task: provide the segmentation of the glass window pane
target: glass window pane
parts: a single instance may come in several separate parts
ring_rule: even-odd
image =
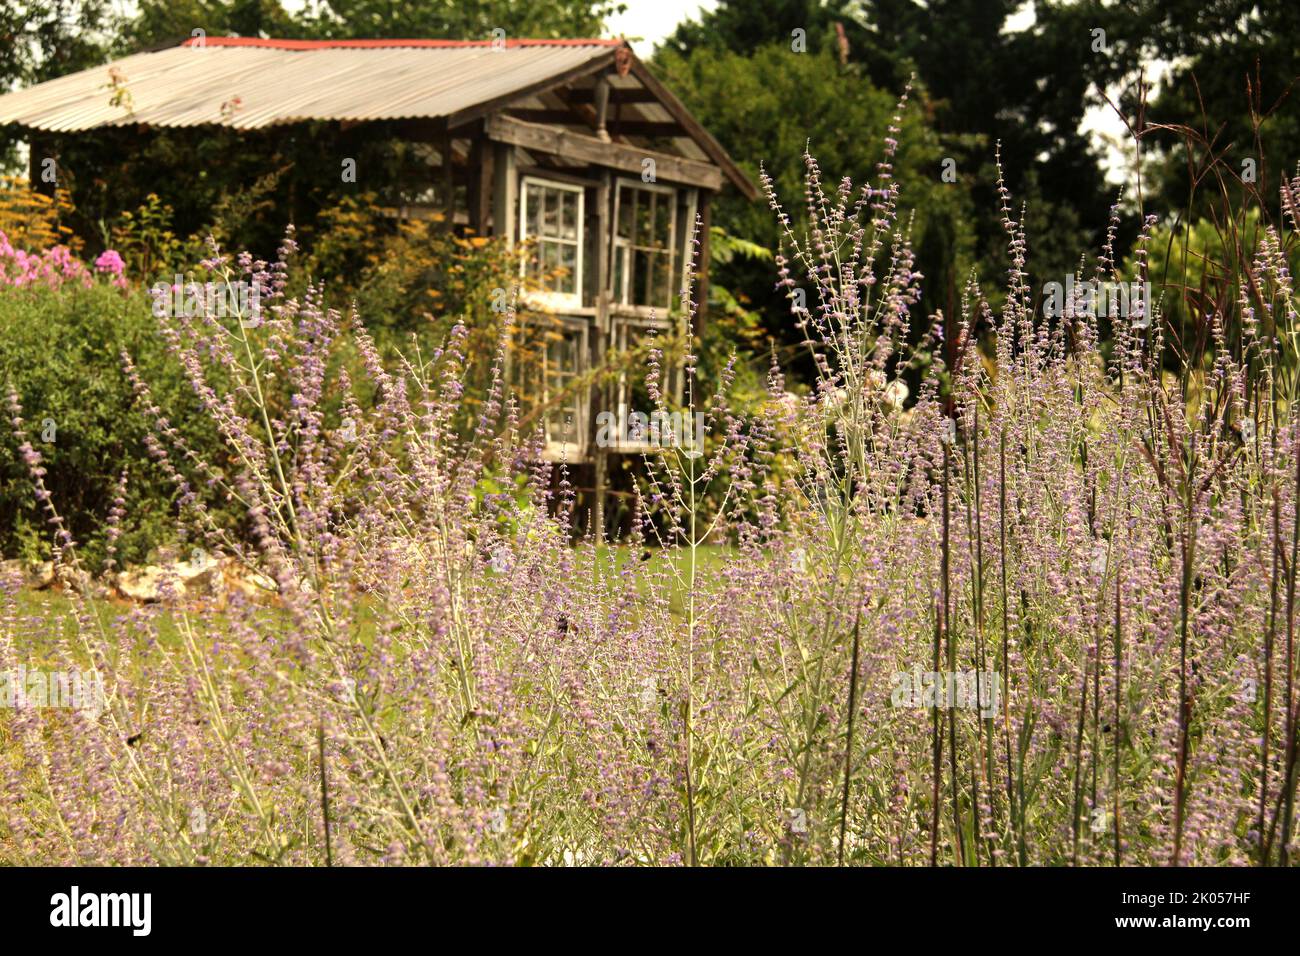
[[[540,207],[543,197],[540,187],[530,184],[526,194],[526,217],[525,232],[528,237],[534,237],[539,234],[540,226]]]
[[[656,253],[651,256],[651,300],[649,304],[659,307],[667,308],[670,294],[666,253]]]
[[[662,217],[662,211],[660,197],[657,192],[648,192],[648,213],[647,228],[642,240],[645,245],[653,247],[657,245],[657,239],[659,228],[659,221]]]
[[[613,293],[614,301],[623,304],[628,304],[631,292],[625,287],[625,279],[627,274],[630,251],[628,247],[620,244],[615,247],[612,266],[613,274]]]
[[[653,200],[652,194],[647,191],[637,190],[637,196],[635,234],[634,242],[638,245],[644,245],[648,243],[652,209],[651,204]]]
[[[623,374],[620,388],[621,400],[625,401],[629,411],[651,412],[656,404],[650,400],[644,374],[630,371]],[[631,323],[620,323],[617,333],[617,337],[623,349],[629,351],[650,348],[649,331]]]
[[[577,206],[578,194],[569,192],[561,193],[563,202],[560,236],[565,239],[572,240],[577,240]]]
[[[562,271],[560,278],[559,291],[570,293],[576,293],[577,259],[577,245],[556,244],[556,249],[559,260],[558,265]]]
[[[556,191],[547,189],[544,193],[545,199],[541,234],[552,238],[558,234],[558,202],[559,198]]]
[[[633,304],[642,305],[651,305],[650,299],[649,278],[649,265],[650,255],[642,250],[636,250],[634,257],[633,280]]]
[[[579,191],[531,182],[524,184],[524,231],[535,247],[534,260],[527,265],[526,274],[535,279],[542,289],[567,295],[580,295],[578,271],[578,255],[583,232],[580,209],[582,195]]]
[[[634,230],[634,209],[636,198],[636,191],[629,187],[624,186],[620,189],[618,227],[618,235],[622,238],[631,240]]]
[[[660,194],[656,212],[654,244],[659,249],[667,249],[671,243],[670,234],[672,214],[671,203],[671,197]]]
[[[574,443],[577,439],[577,423],[579,419],[581,398],[574,386],[581,369],[581,337],[578,332],[565,329],[556,331],[548,344],[546,354],[546,401],[549,407],[546,416],[546,434],[549,441],[556,443]]]

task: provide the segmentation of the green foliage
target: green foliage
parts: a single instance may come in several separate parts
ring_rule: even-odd
[[[717,281],[709,285],[708,321],[700,332],[698,377],[708,388],[719,380],[724,365],[734,354],[737,358],[735,376],[729,398],[733,408],[751,410],[766,397],[767,347],[770,343],[763,330],[761,316],[750,307],[751,301],[744,291],[734,292]],[[730,234],[716,225],[711,231],[711,254],[713,265],[720,268],[742,261],[772,264],[772,252],[762,245]]]
[[[440,220],[399,220],[389,214],[375,194],[347,197],[323,212],[305,265],[313,280],[326,283],[336,308],[355,304],[359,314],[384,345],[405,340],[413,331],[426,343],[443,338],[458,320],[488,337],[472,347],[492,351],[503,311],[520,279],[520,249],[512,251],[501,239],[450,234]]]
[[[455,39],[490,39],[494,29],[503,29],[509,37],[556,38],[598,36],[602,31],[603,21],[609,14],[624,9],[624,4],[595,0],[551,0],[545,4],[523,0],[409,0],[395,3],[384,0],[331,0],[314,11],[303,11],[300,22],[312,35],[333,38],[422,36]]]
[[[56,291],[43,287],[5,290],[0,296],[0,366],[20,397],[29,440],[44,458],[45,482],[93,570],[104,556],[106,527],[119,477],[125,470],[127,511],[119,554],[126,560],[143,560],[151,548],[173,538],[175,489],[147,453],[145,442],[151,423],[136,405],[119,356],[124,349],[130,354],[178,431],[194,448],[211,456],[220,446],[213,423],[200,414],[177,365],[166,354],[145,294],[137,291],[126,293],[100,282],[88,289],[71,283]],[[51,536],[33,492],[32,480],[17,453],[18,443],[6,423],[0,446],[0,553],[31,558],[42,556]],[[52,442],[42,438],[46,420],[53,421]]]
[[[317,214],[345,196],[356,196],[370,184],[388,184],[384,199],[398,205],[413,198],[402,183],[428,185],[428,165],[421,171],[408,143],[404,148],[384,129],[340,131],[328,124],[305,123],[288,130],[238,131],[222,127],[151,130],[123,127],[50,139],[50,150],[58,157],[61,183],[66,183],[76,210],[73,226],[89,241],[100,242],[125,212],[156,203],[166,211],[166,227],[178,237],[213,234],[228,248],[248,249],[261,258],[272,259],[287,224],[294,223],[304,241],[312,239]],[[340,172],[343,159],[355,159],[362,185],[343,183]]]
[[[1266,288],[1257,264],[1252,265],[1265,235],[1265,223],[1258,209],[1251,208],[1224,224],[1212,219],[1198,219],[1189,226],[1184,224],[1163,225],[1153,230],[1148,247],[1148,269],[1153,295],[1177,355],[1198,355],[1213,334],[1205,317],[1217,311],[1229,340],[1235,340],[1242,320],[1240,305],[1244,287],[1248,306],[1254,309],[1262,336],[1270,338],[1268,311],[1258,297]],[[1300,266],[1300,247],[1291,242],[1286,257],[1293,275]],[[1128,275],[1138,275],[1138,262],[1135,255],[1125,265]],[[1177,367],[1173,356],[1167,360],[1172,369]]]
[[[194,259],[195,241],[183,241],[171,229],[173,210],[156,195],[151,193],[143,204],[133,211],[124,211],[111,231],[110,247],[116,249],[123,258],[128,276],[153,278],[172,275],[174,271],[180,271],[185,263]]]
[[[305,35],[295,18],[287,12],[278,0],[165,0],[147,0],[139,4],[136,15],[125,31],[125,39],[135,48],[163,43],[177,43],[190,37],[195,29],[203,29],[209,37],[222,35],[296,37]]]
[[[114,34],[122,28],[122,19],[109,0],[0,0],[0,91],[57,77],[101,62]]]
[[[1144,148],[1155,151],[1157,187],[1174,209],[1193,203],[1192,216],[1206,216],[1209,204],[1218,202],[1218,183],[1192,184],[1201,170],[1218,158],[1239,177],[1244,159],[1255,159],[1254,189],[1268,205],[1275,201],[1280,177],[1291,175],[1300,156],[1300,120],[1294,107],[1297,43],[1300,32],[1300,7],[1290,2],[1142,0],[1121,6],[1129,17],[1128,79],[1133,80],[1139,61],[1156,57],[1171,63],[1170,75],[1161,82],[1147,112],[1147,123],[1187,126],[1214,145],[1194,142],[1181,130],[1154,129]],[[1137,88],[1131,84],[1123,104],[1130,115],[1137,110]]]
[[[322,214],[317,242],[313,246],[311,265],[313,276],[356,296],[364,315],[403,332],[444,313],[452,320],[474,316],[492,303],[491,289],[517,283],[517,262],[499,241],[481,237],[462,237],[449,234],[440,220],[400,220],[387,216],[372,193],[356,199],[347,198]]]
[[[127,34],[137,44],[167,42],[189,36],[195,27],[206,29],[208,35],[268,36],[311,39],[394,38],[424,37],[475,40],[491,39],[493,29],[504,29],[509,37],[583,37],[600,35],[604,18],[624,6],[602,0],[553,0],[544,4],[519,0],[406,0],[400,3],[383,0],[338,0],[308,5],[294,4],[293,13],[276,0],[144,0]]]
[[[772,125],[750,126],[746,136],[732,139],[726,116],[733,106],[713,110],[703,98],[687,100],[734,155],[797,157],[803,148],[800,131],[805,129],[829,181],[844,173],[861,182],[874,170],[881,136],[878,111],[864,111],[851,90],[828,97],[810,77],[809,59],[838,64],[845,86],[856,82],[893,94],[914,77],[925,139],[909,128],[899,139],[914,150],[898,157],[899,177],[909,185],[903,204],[933,211],[932,222],[921,224],[914,238],[934,308],[953,305],[976,257],[988,293],[997,289],[1006,245],[993,165],[995,145],[1001,142],[1006,180],[1018,203],[1025,199],[1046,228],[1034,233],[1032,272],[1054,277],[1070,269],[1077,244],[1100,245],[1112,192],[1104,185],[1098,149],[1078,127],[1088,106],[1090,84],[1117,75],[1120,67],[1091,50],[1091,26],[1115,23],[1115,15],[1100,16],[1091,3],[1035,3],[1036,21],[1031,27],[1007,30],[1008,18],[1022,6],[1017,0],[864,0],[860,2],[819,2],[815,0],[722,0],[715,9],[678,28],[655,59],[668,69],[676,57],[712,61],[729,52],[741,59],[731,64],[744,73],[746,59],[779,100]],[[939,157],[954,160],[958,183],[941,188]],[[728,229],[755,239],[747,224],[727,218],[726,210],[717,220]],[[804,30],[807,53],[792,51],[794,30]],[[731,78],[719,70],[712,78],[718,88],[730,88]]]
[[[795,54],[785,41],[744,53],[705,44],[686,55],[671,47],[659,50],[655,59],[658,72],[755,181],[763,168],[772,179],[785,208],[797,219],[803,195],[805,148],[817,155],[824,181],[832,188],[844,177],[852,177],[857,188],[874,182],[900,91],[876,87],[857,66],[843,64],[828,48]],[[913,104],[903,116],[894,176],[908,184],[901,201],[904,208],[916,211],[911,228],[919,252],[918,269],[932,279],[931,288],[957,287],[972,264],[974,249],[970,227],[969,175],[963,171],[955,184],[940,179],[945,152],[921,109]],[[791,326],[787,298],[772,287],[771,263],[760,257],[742,256],[717,260],[712,281],[736,294],[747,308],[761,315],[767,334],[790,349],[789,357],[801,358]],[[731,192],[717,198],[715,221],[733,237],[771,250],[778,247],[780,231],[765,202],[752,203]]]
[[[102,62],[123,25],[123,19],[108,0],[0,0],[0,93],[74,72]],[[26,138],[16,127],[0,128],[0,168],[15,168],[17,159],[16,143]]]
[[[875,87],[855,69],[845,68],[829,52],[793,54],[784,43],[765,45],[751,55],[706,49],[686,58],[670,50],[661,51],[656,61],[658,69],[701,122],[724,143],[745,171],[756,181],[762,168],[771,176],[783,201],[793,207],[803,195],[804,149],[816,153],[826,181],[832,185],[845,175],[862,184],[873,178],[899,92]],[[937,141],[914,109],[904,119],[896,175],[909,183],[910,200],[918,207],[942,206],[943,213],[953,211],[945,195],[957,192],[939,181],[941,153]],[[717,216],[729,233],[774,248],[780,232],[770,211],[735,194],[721,196]],[[910,192],[913,181],[930,184],[917,186],[923,192]]]
[[[505,538],[514,538],[526,529],[535,511],[532,492],[526,476],[517,474],[512,476],[498,467],[477,480],[473,490],[474,510],[477,514],[490,513],[495,515],[495,525]]]

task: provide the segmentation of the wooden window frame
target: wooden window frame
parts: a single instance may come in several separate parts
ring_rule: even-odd
[[[571,462],[582,461],[588,450],[589,440],[588,430],[589,406],[587,391],[580,387],[564,403],[552,409],[545,410],[551,399],[550,365],[548,348],[543,346],[538,387],[541,393],[536,397],[543,409],[539,423],[543,431],[545,445],[544,452],[546,459],[556,461],[563,459]],[[575,337],[576,366],[570,370],[570,378],[581,379],[590,369],[589,357],[591,322],[584,317],[565,315],[552,315],[543,320],[558,324],[561,334]],[[549,426],[552,416],[573,414],[571,435],[565,440],[557,441],[552,440]]]
[[[547,290],[534,290],[527,293],[528,300],[537,306],[559,310],[581,308],[583,304],[584,272],[584,255],[586,240],[585,207],[586,189],[581,186],[555,179],[532,175],[522,175],[519,180],[518,239],[522,244],[530,239],[527,229],[529,186],[577,194],[576,249],[574,273],[574,294]],[[537,241],[571,244],[570,240],[544,236],[536,236]],[[520,262],[520,278],[527,276],[528,262]]]
[[[665,317],[648,318],[641,316],[620,315],[613,317],[611,325],[611,342],[616,353],[630,351],[631,345],[629,333],[633,333],[642,338],[652,331],[660,335],[669,334],[673,324]],[[617,378],[615,413],[622,411],[625,416],[637,411],[648,415],[654,412],[654,408],[632,408],[629,374],[639,374],[640,367],[636,373],[624,371]],[[666,363],[661,365],[661,390],[676,399],[676,386],[678,377]],[[613,450],[625,453],[642,453],[650,451],[653,447],[647,442],[621,441]]]
[[[677,211],[680,190],[676,187],[659,183],[650,183],[625,177],[616,177],[613,186],[613,206],[609,238],[610,246],[609,290],[611,304],[617,310],[644,316],[653,315],[666,315],[671,311],[680,291],[680,275],[676,245]],[[667,205],[670,212],[667,244],[661,249],[636,245],[619,237],[619,221],[622,195],[625,188],[658,193],[670,197]],[[637,249],[666,257],[668,282],[667,299],[664,303],[647,304],[629,302],[630,290],[633,285],[633,268]],[[622,278],[623,289],[614,288],[618,257],[625,252],[626,258]]]

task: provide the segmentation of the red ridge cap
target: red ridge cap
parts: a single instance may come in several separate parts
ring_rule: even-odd
[[[182,47],[255,47],[302,51],[339,48],[452,48],[490,47],[495,43],[502,43],[508,48],[543,46],[567,47],[576,46],[621,46],[625,42],[620,39],[534,39],[476,40],[472,41],[418,38],[410,39],[366,39],[308,40],[243,37],[192,37],[181,43]]]

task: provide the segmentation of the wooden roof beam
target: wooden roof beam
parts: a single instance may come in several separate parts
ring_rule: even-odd
[[[606,121],[606,127],[611,135],[659,137],[686,137],[690,135],[675,121],[666,122],[634,120],[619,120],[611,119]],[[561,110],[529,109],[510,110],[510,115],[517,119],[532,123],[552,125],[590,125],[585,118],[572,112]]]
[[[532,152],[549,154],[579,162],[608,167],[640,176],[644,168],[644,159],[654,160],[656,178],[717,191],[722,187],[723,171],[717,166],[619,143],[606,143],[595,137],[531,123],[496,113],[486,119],[485,134],[491,140],[521,147]]]
[[[659,102],[658,98],[648,90],[641,88],[628,88],[610,87],[610,102],[616,104],[629,103],[652,104]],[[570,98],[576,102],[591,103],[595,102],[595,94],[594,87],[577,87],[570,90]]]

